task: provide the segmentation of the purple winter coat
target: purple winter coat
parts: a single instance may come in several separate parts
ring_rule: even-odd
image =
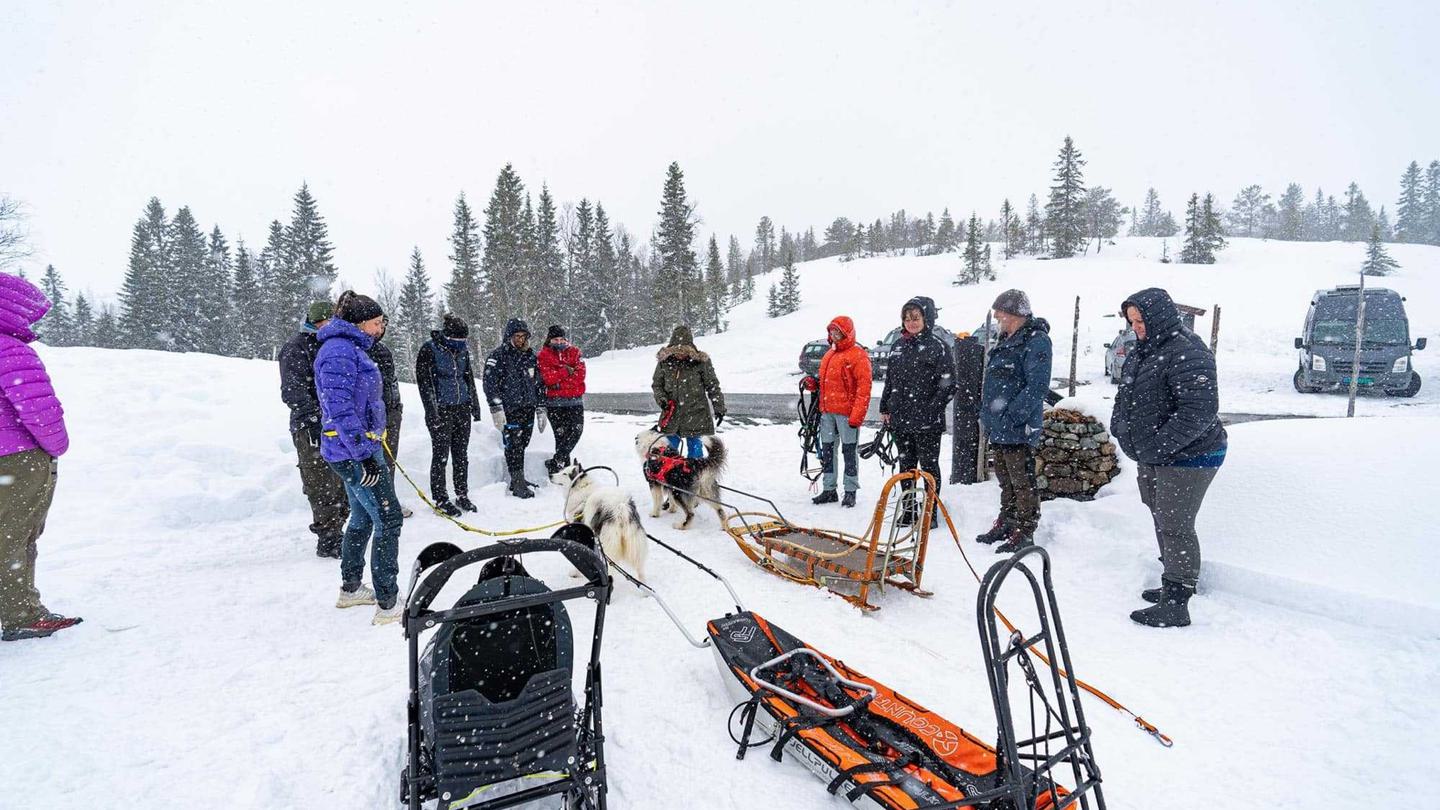
[[[357,461],[369,458],[380,448],[379,442],[365,435],[381,436],[386,428],[386,411],[382,395],[383,385],[379,368],[366,354],[374,340],[355,325],[335,317],[318,331],[316,337],[321,343],[314,365],[316,389],[321,410],[322,429],[321,454],[326,461]]]
[[[30,327],[51,308],[51,304],[36,286],[16,276],[0,273],[0,457],[39,448],[57,458],[68,450],[68,437],[64,422],[63,411],[44,366],[37,354],[28,344],[37,338]]]

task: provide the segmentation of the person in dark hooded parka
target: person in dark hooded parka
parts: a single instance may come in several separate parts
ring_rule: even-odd
[[[524,477],[524,455],[532,436],[536,421],[536,410],[545,408],[546,396],[544,382],[538,371],[536,354],[529,344],[530,331],[526,322],[520,319],[512,319],[507,323],[502,342],[487,358],[483,374],[483,389],[496,428],[501,431],[507,467],[510,478],[509,494],[523,499],[535,497]]]
[[[652,376],[652,394],[661,411],[660,426],[664,433],[689,439],[715,434],[717,424],[724,419],[726,408],[724,397],[711,358],[696,347],[691,329],[683,324],[673,328],[669,343],[657,353],[657,363]]]
[[[1112,414],[1111,431],[1125,455],[1137,462],[1137,478],[1142,501],[1151,511],[1163,566],[1162,587],[1144,591],[1141,596],[1155,606],[1132,612],[1132,620],[1154,628],[1189,625],[1188,601],[1195,591],[1202,558],[1194,522],[1206,492],[1227,454],[1227,434],[1218,417],[1218,387],[1215,359],[1205,342],[1183,324],[1178,308],[1164,289],[1151,288],[1135,293],[1122,304],[1121,311],[1137,335],[1137,344],[1125,360]]]
[[[469,327],[462,318],[447,313],[442,320],[442,328],[431,332],[431,339],[422,346],[416,357],[416,380],[425,413],[425,422],[432,440],[432,458],[430,472],[430,489],[437,509],[451,516],[459,516],[462,510],[473,512],[477,509],[468,497],[468,448],[472,421],[479,421],[481,413],[467,341]],[[448,497],[445,480],[447,459],[453,461],[452,477],[456,499],[452,504]]]
[[[933,330],[937,313],[930,298],[916,297],[906,302],[902,309],[902,333],[890,350],[879,408],[882,419],[893,433],[901,471],[918,467],[933,476],[937,493],[942,482],[939,462],[940,442],[946,426],[946,408],[955,390],[953,357],[949,347]],[[908,499],[897,520],[898,525],[911,525],[918,519],[920,504]],[[938,515],[932,514],[931,528],[937,525]],[[908,490],[914,483],[907,481],[902,483]]]

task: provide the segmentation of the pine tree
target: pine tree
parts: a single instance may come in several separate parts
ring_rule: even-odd
[[[1343,209],[1341,225],[1341,238],[1346,241],[1359,241],[1368,239],[1375,222],[1375,215],[1370,205],[1356,183],[1352,181],[1346,191],[1346,199]]]
[[[202,350],[210,353],[233,356],[241,356],[237,350],[235,335],[231,333],[235,322],[233,303],[231,299],[231,260],[228,242],[217,224],[210,233],[204,261],[204,279],[200,289],[199,308],[196,315],[203,327],[200,345]]]
[[[1066,136],[1054,166],[1055,172],[1046,209],[1046,227],[1051,240],[1053,258],[1066,258],[1072,256],[1083,245],[1085,238],[1083,211],[1086,190],[1084,185],[1083,168],[1086,162],[1070,137]]]
[[[555,291],[545,289],[541,283],[537,252],[537,224],[529,191],[525,193],[518,225],[519,263],[518,276],[526,305],[521,316],[532,324],[559,322],[561,309],[567,302],[558,300]]]
[[[481,263],[481,245],[478,225],[463,191],[458,196],[452,212],[452,228],[449,240],[451,251],[448,258],[451,263],[451,279],[444,287],[446,310],[465,320],[471,327],[471,335],[495,336],[496,321],[492,308],[486,298],[487,291]]]
[[[93,308],[82,291],[76,295],[71,326],[71,339],[72,345],[85,346],[94,346],[95,321]]]
[[[1264,193],[1262,187],[1253,183],[1238,192],[1226,217],[1231,231],[1234,235],[1246,237],[1258,237],[1266,234],[1269,216],[1275,211],[1269,202],[1270,196]]]
[[[168,262],[166,309],[167,325],[166,330],[170,336],[168,348],[175,351],[190,352],[204,351],[208,346],[207,323],[203,313],[208,290],[206,260],[209,253],[205,238],[189,208],[181,207],[170,221],[168,233]]]
[[[1399,268],[1399,263],[1389,256],[1384,245],[1378,225],[1374,225],[1368,242],[1366,259],[1362,266],[1362,274],[1372,276],[1384,276]]]
[[[160,200],[152,197],[133,229],[129,261],[119,297],[121,308],[119,324],[123,345],[134,348],[151,349],[162,348],[160,336],[166,325],[165,290],[167,283],[167,218]]]
[[[1041,215],[1037,196],[1032,193],[1028,202],[1026,218],[1026,247],[1025,252],[1035,255],[1045,252],[1047,247],[1047,241],[1043,218]]]
[[[92,337],[92,345],[101,348],[122,348],[119,320],[114,309],[108,305],[101,307],[100,314],[96,321]]]
[[[484,280],[489,285],[484,291],[489,304],[488,318],[483,319],[482,334],[496,334],[506,319],[525,316],[530,308],[523,271],[522,232],[523,184],[511,164],[507,163],[500,172],[486,208],[483,229],[485,251],[481,266]]]
[[[933,252],[932,248],[936,233],[937,225],[933,212],[927,212],[926,218],[917,220],[914,227],[914,236],[917,255],[926,255]]]
[[[1213,195],[1208,192],[1201,203],[1201,221],[1205,243],[1205,263],[1214,263],[1217,253],[1226,247],[1226,242],[1219,212],[1215,209]]]
[[[1185,232],[1184,243],[1179,258],[1180,262],[1186,264],[1204,264],[1213,262],[1213,257],[1208,255],[1208,240],[1205,233],[1198,193],[1193,193],[1186,207]]]
[[[982,241],[978,216],[972,212],[965,229],[965,240],[962,255],[961,268],[955,284],[964,285],[975,284],[979,282],[985,273],[984,264],[984,246]]]
[[[269,327],[269,333],[261,350],[261,357],[278,357],[278,350],[295,331],[310,300],[307,287],[301,284],[291,266],[284,226],[277,220],[271,220],[266,245],[260,255],[259,268],[260,288],[269,317],[265,320]]]
[[[656,275],[653,288],[655,325],[657,333],[666,333],[672,325],[691,323],[696,320],[695,279],[698,274],[697,259],[693,249],[695,218],[693,205],[688,201],[684,185],[684,175],[677,161],[668,165],[659,214],[660,221],[652,238],[652,246]]]
[[[772,220],[767,216],[762,216],[757,225],[755,233],[755,252],[759,261],[761,272],[768,273],[776,266],[776,247],[774,226]]]
[[[707,329],[714,334],[724,330],[723,319],[726,309],[726,291],[724,266],[721,262],[717,239],[713,234],[709,241],[706,266],[707,312]]]
[[[564,259],[559,238],[559,226],[554,200],[546,185],[542,185],[536,212],[533,248],[533,261],[536,284],[542,299],[550,305],[551,317],[560,321],[559,310],[567,302]]]
[[[1013,257],[1018,248],[1012,241],[1016,216],[1009,200],[1004,198],[1000,211],[1001,218],[1002,256],[1007,260]]]
[[[853,246],[854,233],[855,227],[851,220],[845,217],[837,217],[824,231],[825,243],[822,249],[823,255],[840,255],[850,253]]]
[[[987,243],[984,247],[984,251],[982,269],[984,277],[988,280],[995,280],[997,276],[992,263],[992,252],[991,245]]]
[[[597,304],[601,280],[596,276],[595,257],[595,220],[594,209],[588,199],[582,199],[576,208],[571,231],[567,240],[567,257],[570,307],[568,319],[577,341],[586,345],[600,345],[602,329]]]
[[[395,355],[405,361],[396,365],[402,379],[413,381],[415,377],[413,360],[427,339],[435,321],[431,284],[420,249],[416,245],[412,250],[407,272],[400,290],[396,310],[387,330],[387,339]]]
[[[243,239],[237,239],[234,264],[233,284],[231,288],[230,300],[236,316],[232,331],[232,352],[236,357],[249,358],[261,357],[271,324],[266,319],[266,312],[254,261]]]
[[[1096,240],[1097,256],[1100,252],[1102,243],[1116,236],[1123,221],[1128,209],[1119,205],[1109,189],[1098,186],[1087,190],[1082,211],[1085,222],[1085,231],[1088,238]]]
[[[744,259],[738,238],[731,234],[729,238],[726,259],[726,278],[729,283],[737,287],[743,281],[744,267]]]
[[[1379,229],[1383,241],[1393,241],[1393,231],[1388,213],[1386,207],[1382,205],[1376,219],[1376,223]]]
[[[595,299],[593,306],[599,330],[590,342],[595,348],[591,355],[597,355],[613,342],[612,334],[623,319],[621,299],[622,289],[615,283],[617,257],[615,251],[611,226],[603,206],[597,201],[595,208],[594,234],[592,243],[593,275],[596,280]]]
[[[69,308],[66,299],[67,287],[53,265],[47,265],[39,286],[44,295],[51,303],[51,308],[39,321],[35,330],[39,338],[53,346],[73,345],[73,330]]]
[[[304,300],[306,305],[312,300],[330,298],[330,290],[337,276],[337,270],[333,263],[333,248],[328,238],[328,228],[318,209],[318,204],[308,189],[308,184],[303,183],[294,198],[291,222],[286,231],[290,270],[294,275],[294,289],[298,298]]]
[[[801,304],[801,297],[798,273],[794,265],[793,254],[785,254],[784,259],[785,263],[778,291],[778,302],[780,314],[789,314],[797,311]]]
[[[863,224],[857,224],[851,234],[849,240],[846,242],[844,260],[848,261],[863,257],[865,252],[866,239],[865,232],[865,226]]]
[[[1275,235],[1279,240],[1298,241],[1305,237],[1304,197],[1302,188],[1298,184],[1290,183],[1278,201],[1277,222]]]
[[[1395,240],[1404,243],[1421,243],[1426,241],[1423,176],[1418,162],[1412,161],[1407,167],[1401,178],[1401,192],[1397,207],[1395,226]]]
[[[1163,209],[1155,189],[1151,186],[1147,191],[1145,199],[1137,215],[1136,222],[1130,231],[1130,236],[1156,237]]]
[[[783,312],[776,284],[772,283],[769,287],[767,295],[767,317],[772,318],[776,318],[782,316]]]
[[[1428,244],[1440,245],[1440,160],[1435,160],[1428,165],[1426,173],[1426,182],[1423,203],[1426,225],[1424,229],[1426,235],[1423,241]]]
[[[868,231],[868,239],[867,250],[872,255],[882,255],[888,252],[890,246],[888,241],[883,222],[878,217]]]

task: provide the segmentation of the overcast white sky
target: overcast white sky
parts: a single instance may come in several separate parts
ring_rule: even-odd
[[[24,2],[0,0],[0,189],[29,208],[37,271],[52,261],[72,285],[110,298],[122,279],[132,225],[152,194],[171,210],[188,203],[202,224],[258,245],[271,218],[288,219],[292,192],[308,180],[328,221],[342,277],[364,288],[378,266],[402,274],[412,246],[419,245],[437,282],[446,278],[451,207],[461,189],[481,208],[503,163],[512,161],[530,187],[547,181],[559,200],[597,199],[634,233],[650,234],[667,163],[679,160],[707,233],[737,234],[748,247],[759,215],[818,232],[836,215],[874,219],[900,207],[993,217],[1002,198],[1042,193],[1058,143],[1070,133],[1089,161],[1087,177],[1133,205],[1152,184],[1178,216],[1189,190],[1213,190],[1225,201],[1249,181],[1277,194],[1291,180],[1337,193],[1354,178],[1375,204],[1392,205],[1407,161],[1440,159],[1440,2],[1283,2],[1098,2],[643,2],[563,3],[537,2]]]

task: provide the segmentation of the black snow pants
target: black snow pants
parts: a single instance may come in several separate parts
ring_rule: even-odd
[[[512,481],[523,481],[525,451],[532,438],[535,420],[535,408],[521,406],[505,409],[505,424],[502,435],[506,465]]]
[[[942,481],[939,463],[941,432],[895,432],[894,436],[898,459],[898,470],[903,472],[917,467],[933,476],[935,483],[935,490],[938,496]],[[909,489],[913,484],[910,480],[902,483],[902,488]]]
[[[468,445],[471,431],[472,411],[468,405],[442,406],[437,407],[432,415],[427,415],[426,425],[431,437],[432,447],[432,457],[430,473],[430,486],[432,497],[438,500],[448,500],[445,477],[447,460],[453,460],[452,476],[456,498],[468,497]]]
[[[553,463],[558,467],[567,466],[571,461],[571,454],[583,433],[584,425],[584,405],[561,407],[549,407],[546,412],[551,426],[554,432],[555,448]]]

